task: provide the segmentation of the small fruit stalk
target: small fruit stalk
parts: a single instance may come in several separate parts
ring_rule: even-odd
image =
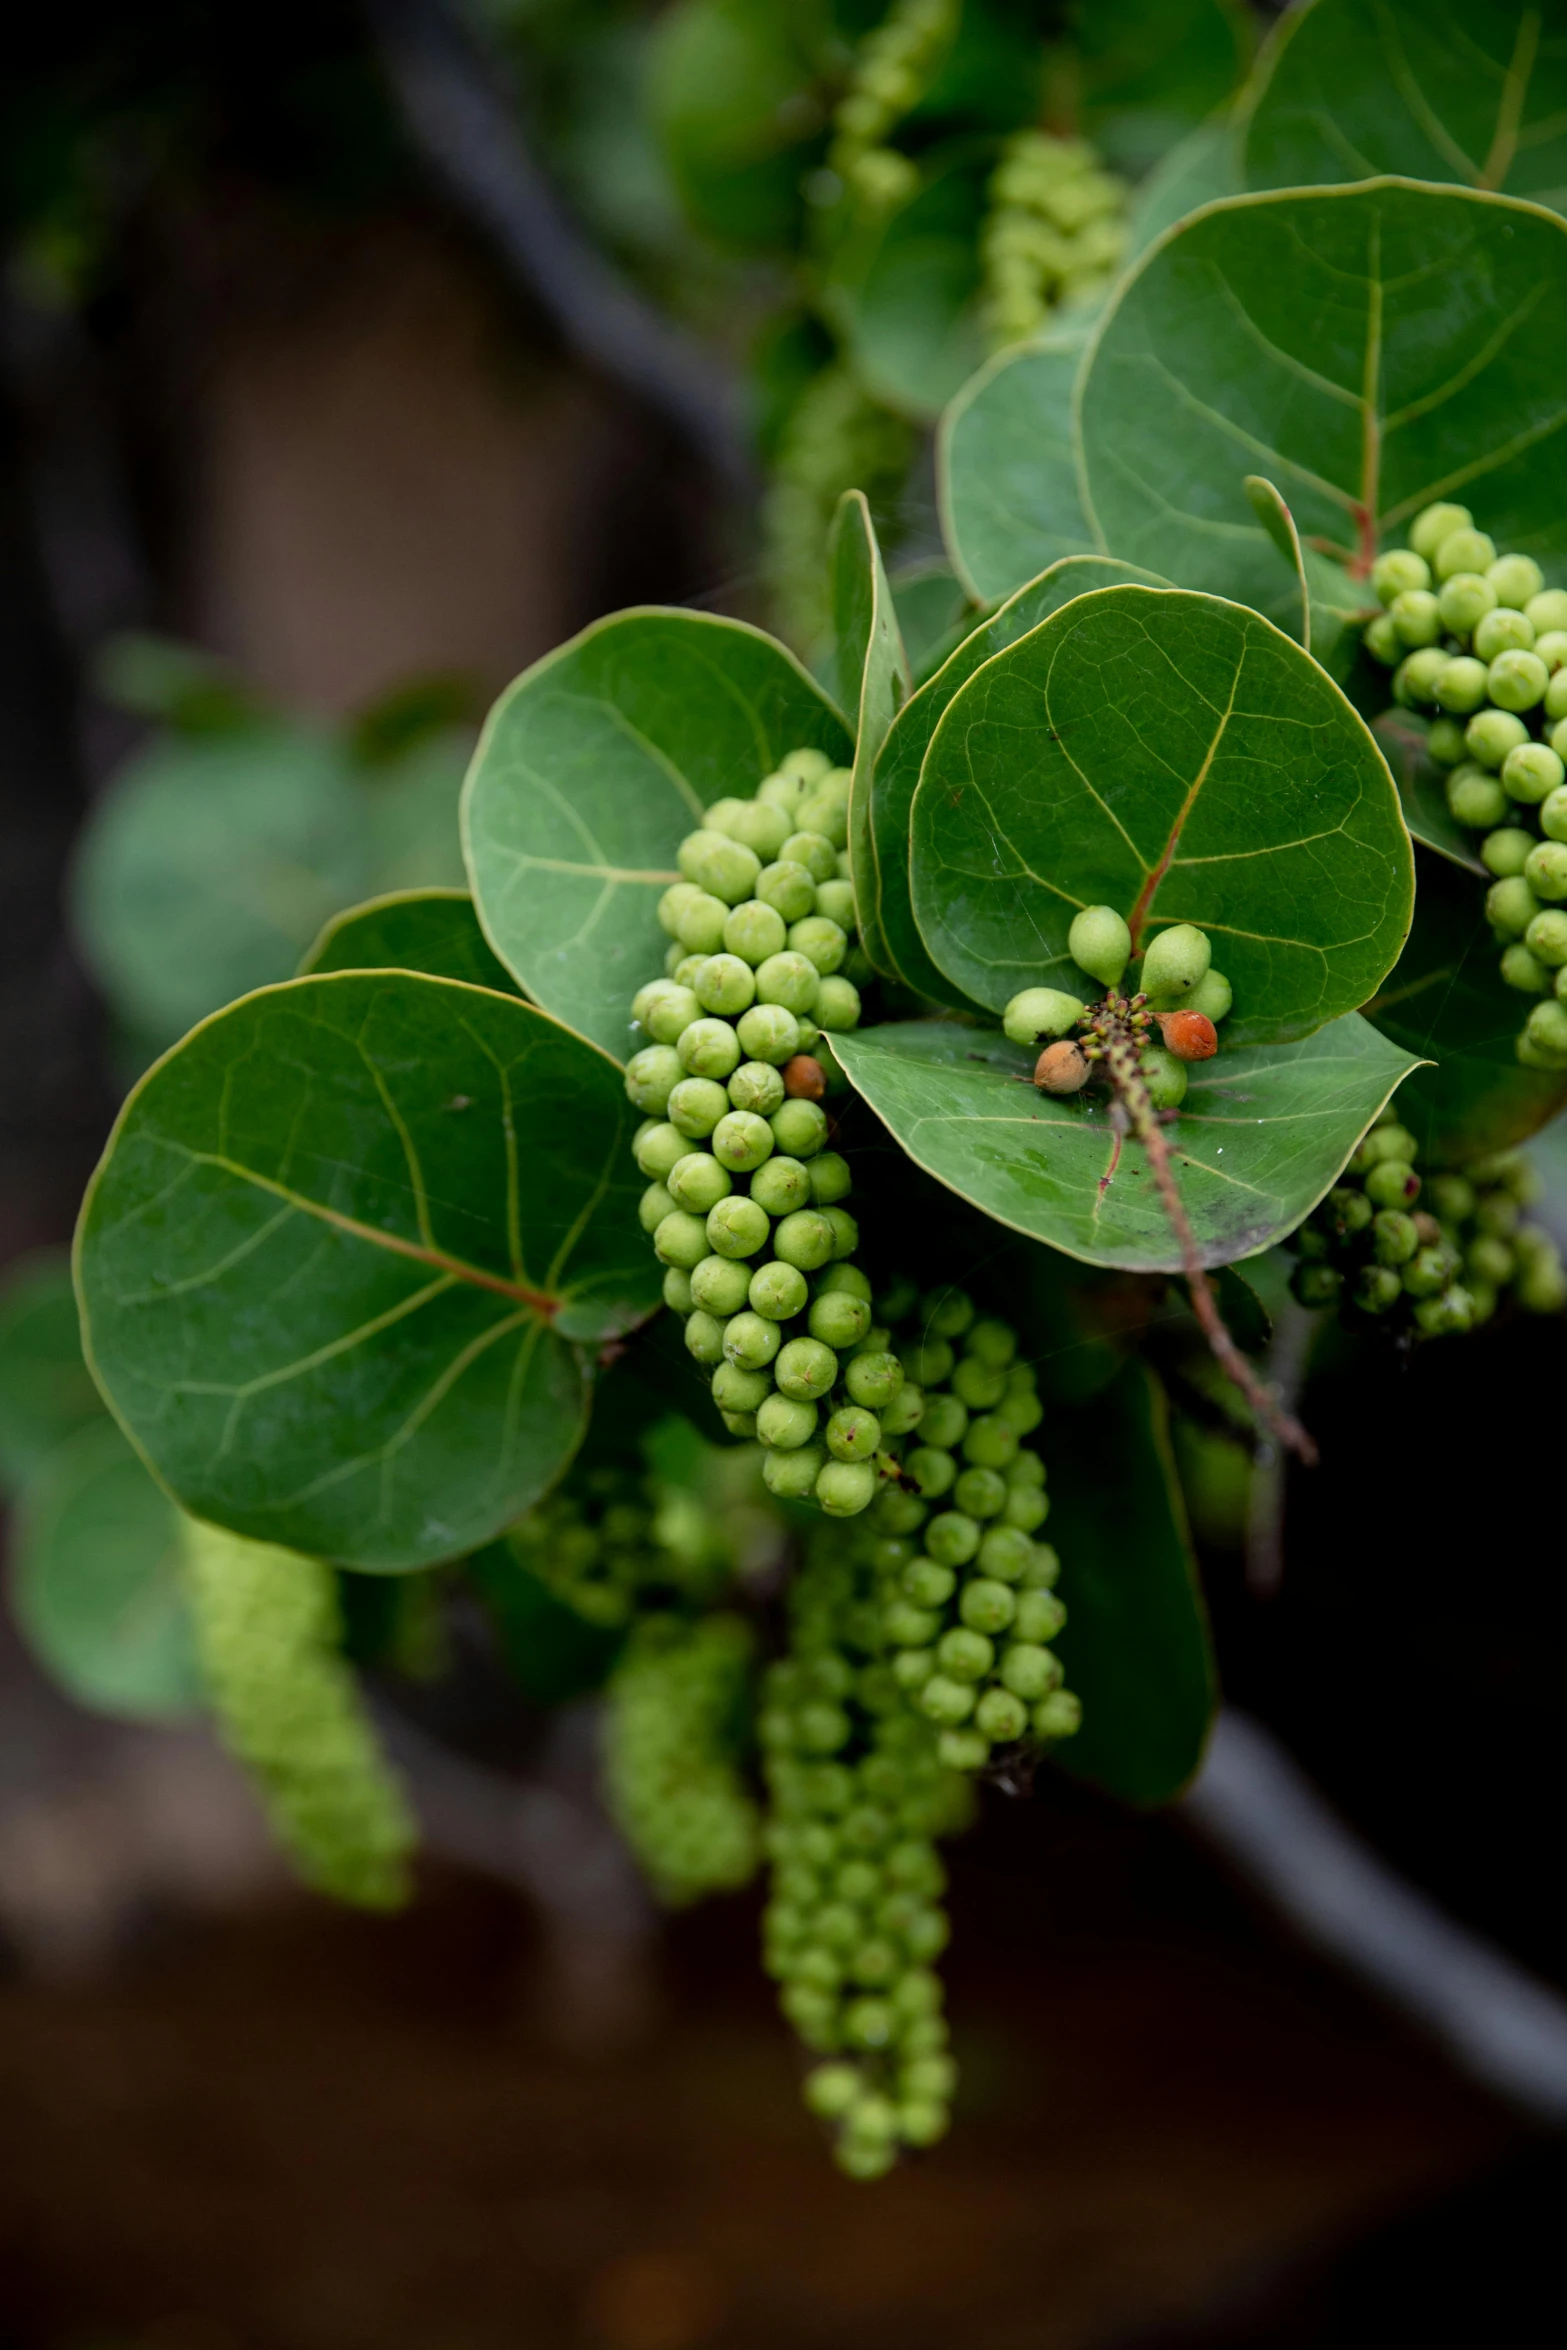
[[[1474,1162],[1464,1170],[1417,1174],[1418,1143],[1390,1105],[1363,1139],[1339,1183],[1287,1244],[1297,1256],[1290,1287],[1299,1302],[1312,1307],[1336,1305],[1350,1326],[1373,1322],[1390,1336],[1412,1341],[1470,1330],[1511,1302],[1528,1312],[1555,1313],[1567,1303],[1567,1274],[1552,1236],[1523,1216],[1538,1190],[1533,1171],[1520,1153],[1504,1153]]]
[[[1186,1096],[1189,1064],[1212,1058],[1218,1049],[1218,1025],[1233,1007],[1231,984],[1212,966],[1210,941],[1194,924],[1176,923],[1155,933],[1142,957],[1136,992],[1122,992],[1122,981],[1133,959],[1134,940],[1126,920],[1108,905],[1081,908],[1069,928],[1069,950],[1076,965],[1107,990],[1093,1005],[1055,987],[1028,988],[1009,1000],[1002,1018],[1011,1041],[1039,1051],[1032,1080],[1041,1091],[1068,1097],[1102,1077],[1113,1090],[1116,1131],[1133,1135],[1142,1146],[1176,1239],[1194,1310],[1218,1361],[1273,1437],[1308,1461],[1316,1457],[1312,1439],[1253,1372],[1224,1323],[1174,1175],[1164,1129]]]
[[[1446,800],[1457,823],[1483,834],[1479,856],[1493,877],[1485,908],[1502,949],[1501,974],[1509,985],[1536,1000],[1516,1041],[1517,1058],[1527,1067],[1567,1071],[1567,590],[1546,587],[1541,568],[1528,556],[1501,554],[1464,506],[1442,503],[1426,508],[1411,525],[1408,547],[1387,550],[1373,566],[1372,583],[1385,608],[1365,627],[1365,649],[1393,670],[1392,691],[1397,704],[1432,714],[1424,748],[1447,771]]]

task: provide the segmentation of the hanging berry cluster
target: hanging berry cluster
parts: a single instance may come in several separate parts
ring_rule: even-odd
[[[1464,506],[1443,503],[1427,507],[1411,525],[1408,547],[1384,552],[1372,570],[1372,584],[1385,608],[1365,629],[1366,649],[1393,670],[1393,696],[1406,707],[1434,712],[1425,745],[1432,759],[1449,770],[1446,798],[1455,821],[1483,834],[1479,856],[1494,879],[1486,898],[1486,913],[1503,947],[1500,972],[1509,985],[1537,999],[1517,1040],[1517,1058],[1529,1068],[1567,1070],[1567,591],[1547,588],[1540,567],[1528,556],[1501,554]]]
[[[872,213],[891,210],[908,200],[920,186],[919,166],[887,143],[888,135],[924,95],[957,30],[960,0],[897,0],[882,23],[872,28],[860,43],[833,118],[833,138],[828,151],[827,165],[859,208]]]
[[[699,1602],[713,1595],[727,1573],[727,1559],[698,1511],[690,1522],[672,1506],[677,1497],[660,1495],[653,1480],[630,1466],[605,1465],[573,1473],[511,1530],[505,1538],[514,1556],[559,1600],[588,1622],[610,1629],[628,1624],[639,1608],[676,1598]]]
[[[1087,307],[1102,298],[1118,269],[1126,243],[1127,184],[1103,168],[1096,151],[1088,141],[1025,128],[1008,139],[989,187],[990,207],[982,233],[983,315],[993,347],[999,348],[1037,335],[1056,310]]]
[[[755,1636],[744,1618],[730,1612],[694,1617],[658,1610],[641,1616],[607,1686],[603,1741],[604,1791],[611,1812],[656,1893],[673,1906],[748,1883],[758,1864],[760,1819],[742,1774],[752,1695]]]

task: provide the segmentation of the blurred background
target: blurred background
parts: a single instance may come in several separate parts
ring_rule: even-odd
[[[1233,88],[1254,28],[1241,15],[1151,107],[1072,9],[995,6],[979,67],[927,109],[944,191],[911,254],[845,255],[820,227],[833,75],[878,8],[664,9],[634,0],[274,0],[271,8],[66,3],[14,25],[0,105],[0,1245],[7,1326],[61,1327],[60,1249],[126,1083],[204,1012],[292,969],[330,913],[379,889],[461,879],[454,800],[479,719],[510,677],[598,615],[638,600],[690,603],[776,626],[812,656],[814,563],[837,490],[865,485],[897,549],[899,602],[917,658],[934,656],[965,602],[941,561],[929,424],[987,348],[1030,325],[1001,315],[974,219],[999,137],[1051,107],[1063,72],[1112,172],[1132,183]],[[752,1896],[657,1919],[593,1804],[590,1710],[534,1716],[480,1650],[394,1729],[429,1832],[419,1902],[391,1923],[349,1916],[289,1887],[241,1781],[202,1727],[145,1728],[74,1708],[5,1622],[0,1653],[0,2345],[29,2350],[840,2350],[1355,2343],[1446,2324],[1508,2329],[1541,2293],[1564,2169],[1545,2099],[1499,2095],[1425,2029],[1286,1926],[1201,1805],[1148,1818],[1043,1773],[1026,1802],[989,1791],[981,1831],[956,1853],[951,2002],[966,2085],[958,2130],[937,2155],[865,2190],[824,2163],[756,1955]],[[1194,1421],[1181,1454],[1230,1700],[1264,1725],[1391,1868],[1544,1984],[1567,1976],[1557,1869],[1567,1652],[1551,1474],[1515,1440],[1514,1399],[1560,1391],[1559,1324],[1516,1322],[1391,1368],[1332,1341],[1311,1356],[1304,1403],[1327,1466],[1299,1479],[1262,1572],[1246,1455]],[[14,1491],[28,1473],[28,1380],[0,1340],[0,1472]],[[1066,310],[1114,261],[1113,236],[1052,292]]]

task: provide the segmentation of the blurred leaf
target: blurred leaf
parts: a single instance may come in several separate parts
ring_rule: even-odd
[[[1081,1730],[1055,1750],[1053,1759],[1066,1771],[1133,1805],[1152,1806],[1172,1801],[1199,1766],[1218,1697],[1217,1673],[1169,1440],[1167,1404],[1156,1380],[1141,1363],[1131,1362],[1088,1406],[1052,1414],[1045,1430],[1052,1510],[1045,1532],[1060,1554],[1068,1624],[1053,1644],[1085,1709]]]
[[[0,1293],[0,1491],[13,1497],[63,1439],[105,1412],[104,1402],[83,1360],[78,1312],[68,1251],[40,1251],[9,1266]]]
[[[94,681],[101,696],[124,709],[186,733],[203,735],[267,724],[268,716],[261,700],[229,666],[195,646],[146,633],[128,632],[109,638],[97,656]]]
[[[1245,11],[1222,0],[1080,0],[1074,12],[1081,74],[1080,127],[1115,167],[1139,176],[1223,105],[1241,81],[1250,59],[1253,38]]]
[[[297,976],[348,970],[403,969],[514,994],[521,990],[487,945],[467,889],[434,889],[390,894],[332,917],[301,963]]]
[[[1177,222],[1207,203],[1241,192],[1232,113],[1226,108],[1196,129],[1168,153],[1138,189],[1130,209],[1126,263],[1128,267]]]
[[[78,1269],[88,1358],[121,1419],[160,1477],[194,1515],[376,1572],[421,1567],[478,1547],[532,1504],[572,1457],[586,1421],[587,1375],[579,1348],[615,1338],[657,1307],[657,1270],[632,1210],[640,1185],[626,1145],[635,1120],[615,1064],[528,1005],[441,979],[394,972],[308,978],[252,996],[205,1023],[147,1077],[126,1104],[82,1210]]]
[[[472,730],[448,730],[426,736],[403,753],[388,758],[357,785],[367,837],[367,864],[376,893],[432,887],[464,887],[466,882],[459,823],[460,792],[476,740]]]
[[[496,1541],[463,1561],[463,1570],[477,1588],[495,1630],[509,1671],[531,1702],[545,1707],[560,1704],[601,1689],[624,1644],[625,1631],[593,1625],[559,1599],[521,1562],[505,1541]]]
[[[986,606],[1012,594],[1066,556],[1102,551],[1080,501],[1071,428],[1071,396],[1088,330],[1058,328],[1036,343],[998,355],[954,399],[941,421],[937,458],[944,537],[955,569],[975,603]]]
[[[973,306],[980,282],[978,239],[986,208],[985,182],[992,157],[988,149],[977,155],[966,141],[955,153],[926,160],[926,182],[905,206],[851,230],[836,252],[823,289],[823,309],[843,338],[859,379],[878,400],[919,422],[933,422],[984,358],[984,341]]]
[[[798,236],[806,143],[818,138],[827,125],[824,95],[817,87],[811,35],[817,30],[815,9],[768,0],[678,0],[661,15],[651,48],[648,84],[653,116],[679,194],[694,223],[723,243],[763,249],[787,249]]]
[[[433,738],[476,728],[484,713],[484,699],[474,679],[454,674],[417,678],[396,687],[360,711],[351,725],[350,753],[363,765],[374,768],[394,764]]]
[[[171,1719],[199,1708],[203,1697],[192,1630],[181,1581],[180,1513],[154,1482],[119,1428],[107,1419],[79,1428],[51,1453],[26,1490],[13,1539],[10,1598],[19,1629],[42,1665],[71,1696],[97,1712],[133,1719]]]

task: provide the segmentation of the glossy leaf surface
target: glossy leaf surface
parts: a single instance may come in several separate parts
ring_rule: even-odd
[[[16,1620],[34,1654],[66,1692],[96,1711],[133,1719],[167,1719],[197,1709],[203,1695],[181,1577],[180,1515],[113,1422],[102,1417],[59,1445],[30,1486],[16,1531],[10,1593]]]
[[[488,946],[467,889],[434,889],[389,894],[343,912],[328,923],[302,962],[299,976],[347,970],[403,969],[514,994],[520,993],[516,982]]]
[[[658,1273],[634,1214],[639,1183],[626,1145],[634,1119],[616,1065],[527,1004],[452,982],[400,972],[309,977],[248,998],[205,1024],[145,1077],[124,1108],[84,1207],[77,1245],[87,1355],[119,1418],[170,1491],[194,1514],[245,1534],[380,1571],[416,1567],[476,1547],[528,1507],[571,1457],[585,1421],[588,1375],[578,1347],[615,1337],[656,1306]]]
[[[910,840],[914,794],[931,736],[954,695],[985,661],[1017,640],[1075,596],[1104,585],[1147,582],[1147,576],[1106,556],[1067,557],[1011,598],[965,638],[939,670],[912,696],[890,727],[877,764],[872,797],[872,826],[876,856],[881,929],[894,967],[907,984],[926,997],[962,1010],[975,1004],[932,961],[913,917],[910,872]]]
[[[1008,596],[1067,555],[1102,551],[1081,502],[1071,427],[1071,394],[1087,337],[1084,331],[1059,330],[1040,342],[1001,354],[971,380],[943,416],[938,445],[938,477],[944,535],[952,561],[974,602],[988,606]]]
[[[22,1259],[8,1268],[0,1300],[0,1491],[14,1495],[41,1465],[53,1448],[85,1423],[104,1414],[103,1400],[83,1360],[77,1304],[66,1252],[45,1251]]]
[[[957,986],[998,1012],[1024,985],[1059,984],[1093,993],[1067,957],[1068,926],[1080,906],[1109,903],[1128,920],[1137,952],[1160,927],[1182,921],[1202,926],[1236,995],[1225,1043],[1277,1042],[1307,1032],[1366,1000],[1395,961],[1410,923],[1412,853],[1388,769],[1362,719],[1306,653],[1253,611],[1212,597],[1122,585],[1079,597],[977,672],[949,705],[931,742],[915,798],[912,849],[914,913],[930,955]]]
[[[867,500],[858,490],[845,493],[835,518],[828,550],[840,705],[856,717],[856,730],[848,841],[861,942],[878,970],[890,970],[888,952],[881,929],[871,802],[875,764],[888,728],[908,691],[907,662]]]
[[[748,796],[791,747],[818,746],[837,763],[850,764],[854,746],[839,714],[793,656],[772,638],[744,624],[677,610],[642,609],[597,623],[524,673],[497,703],[486,724],[463,795],[464,842],[475,903],[486,937],[529,996],[579,1034],[619,1058],[631,1049],[630,1001],[639,986],[662,971],[668,939],[656,921],[657,899],[675,877],[678,844],[720,796]]]
[[[1052,1414],[1046,1432],[1052,1514],[1043,1531],[1060,1552],[1068,1623],[1054,1643],[1071,1687],[1083,1700],[1081,1729],[1055,1750],[1054,1759],[1066,1771],[1138,1806],[1172,1801],[1199,1766],[1218,1696],[1218,1677],[1169,1440],[1167,1406],[1159,1384],[1145,1366],[1134,1360],[1085,1408]]]
[[[1067,1099],[1037,1094],[1028,1081],[1034,1056],[991,1031],[938,1022],[911,1022],[853,1033],[834,1045],[850,1080],[916,1164],[1000,1222],[1091,1264],[1141,1271],[1178,1271],[1179,1253],[1139,1145],[1117,1142],[1109,1096],[1096,1088]],[[1354,1014],[1289,1047],[1229,1050],[1192,1069],[1188,1094],[1169,1133],[1176,1175],[1205,1263],[1215,1265],[1254,1254],[1292,1229],[1329,1189],[1368,1124],[1412,1065],[1412,1059]]]
[[[1505,199],[1378,180],[1352,189],[1236,198],[1197,215],[1150,252],[1113,298],[1075,389],[1085,513],[1099,543],[1178,582],[1233,596],[1287,622],[1295,591],[1245,497],[1244,477],[1264,473],[1287,499],[1302,538],[1361,557],[1438,495],[1463,499],[1499,543],[1559,570],[1567,485],[1567,383],[1552,322],[1567,303],[1567,229],[1559,219]]]
[[[1505,193],[1567,209],[1567,48],[1559,16],[1530,0],[1318,0],[1290,11],[1264,52],[1241,126],[1244,184],[1255,189],[1340,184],[1384,173]]]
[[[1484,916],[1484,885],[1454,864],[1428,853],[1420,857],[1415,924],[1401,960],[1367,1009],[1367,1015],[1392,1041],[1436,1064],[1415,1072],[1398,1092],[1399,1116],[1420,1139],[1426,1160],[1459,1162],[1522,1142],[1567,1107],[1567,1074],[1524,1069],[1517,1061],[1513,1046],[1534,999],[1504,984],[1499,971],[1500,946]]]

